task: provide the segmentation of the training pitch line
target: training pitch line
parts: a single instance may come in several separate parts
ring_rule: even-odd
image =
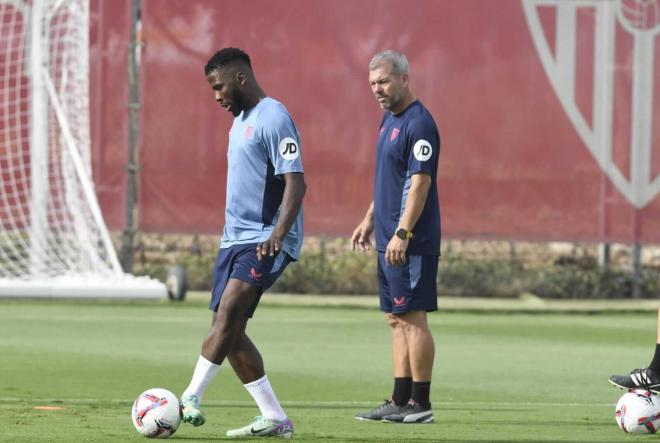
[[[492,402],[470,401],[432,401],[433,405],[452,406],[477,406],[481,407],[488,406],[495,408],[503,406],[508,407],[517,407],[524,409],[532,407],[613,407],[615,403],[592,403],[586,402],[582,403],[568,402]],[[99,404],[132,404],[135,399],[122,399],[66,398],[33,398],[25,399],[13,397],[0,397],[0,403],[26,403],[38,405],[49,404],[67,404],[76,405]],[[373,402],[345,401],[284,401],[280,404],[291,407],[344,407],[348,408],[373,406]],[[254,401],[218,401],[210,400],[204,402],[204,406],[219,407],[243,407],[254,406]]]

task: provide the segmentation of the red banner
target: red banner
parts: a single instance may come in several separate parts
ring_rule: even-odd
[[[114,229],[124,229],[126,219],[126,185],[128,157],[128,139],[129,113],[128,52],[130,39],[131,21],[130,10],[131,0],[90,0],[90,112],[93,170],[96,191],[107,225]]]
[[[350,235],[371,201],[376,138],[382,113],[369,89],[367,66],[372,54],[387,48],[399,50],[409,57],[414,91],[436,118],[442,140],[439,182],[444,237],[543,240],[610,241],[660,243],[660,105],[658,77],[660,48],[653,25],[613,2],[509,0],[492,1],[474,0],[452,1],[418,0],[414,2],[331,0],[252,0],[246,3],[211,0],[143,0],[142,24],[139,228],[151,232],[219,233],[223,224],[226,170],[226,142],[232,116],[216,105],[202,70],[207,59],[220,47],[238,46],[250,54],[258,81],[267,93],[287,105],[300,130],[308,191],[305,201],[305,225],[307,234]],[[127,32],[122,20],[129,20],[126,2],[95,2],[114,12],[102,18],[105,42],[101,44],[103,68],[94,68],[103,100],[92,110],[97,127],[95,173],[101,173],[99,195],[111,227],[121,229],[125,171],[127,101],[126,70]]]

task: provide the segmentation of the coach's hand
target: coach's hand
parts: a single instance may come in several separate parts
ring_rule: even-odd
[[[374,229],[373,222],[367,219],[365,219],[354,231],[351,238],[351,243],[353,252],[358,247],[365,252],[370,249],[371,243],[371,235]]]
[[[275,256],[281,249],[283,240],[280,236],[271,235],[267,240],[263,242],[258,244],[256,248],[257,258],[260,262],[265,256]]]
[[[409,243],[409,239],[403,240],[394,235],[388,244],[385,254],[385,260],[388,265],[393,266],[400,266],[406,264],[406,251]]]

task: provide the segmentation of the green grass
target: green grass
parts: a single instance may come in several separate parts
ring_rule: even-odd
[[[291,307],[263,305],[249,325],[248,332],[263,352],[268,376],[284,406],[296,425],[296,441],[365,442],[404,441],[438,442],[453,441],[559,441],[594,442],[648,440],[654,436],[627,436],[617,429],[613,416],[614,405],[621,393],[606,382],[609,375],[648,363],[655,343],[655,313],[558,314],[554,313],[436,313],[429,316],[437,347],[432,396],[436,423],[431,425],[403,425],[357,422],[352,414],[374,406],[391,393],[390,335],[382,314],[375,310],[328,307]],[[116,442],[145,441],[132,428],[129,411],[134,397],[149,387],[164,387],[178,394],[186,387],[211,317],[203,303],[193,301],[182,304],[109,302],[25,301],[1,300],[0,305],[0,442]],[[194,442],[223,440],[226,429],[246,424],[258,411],[229,366],[223,368],[204,398],[208,421],[201,429],[183,425],[171,439]],[[35,406],[60,406],[60,410],[37,410]]]

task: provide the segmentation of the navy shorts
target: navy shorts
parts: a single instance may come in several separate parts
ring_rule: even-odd
[[[407,255],[405,264],[401,266],[390,266],[386,264],[384,252],[378,252],[378,278],[380,293],[380,309],[385,313],[402,314],[412,311],[437,311],[437,288],[436,284],[439,256],[429,255]]]
[[[212,278],[212,294],[209,309],[217,312],[222,296],[229,279],[238,279],[260,289],[259,296],[246,313],[246,317],[252,317],[260,299],[261,294],[271,286],[281,274],[289,263],[293,261],[289,255],[282,251],[273,256],[264,256],[260,262],[257,258],[256,249],[257,243],[235,245],[219,249],[214,267]]]

